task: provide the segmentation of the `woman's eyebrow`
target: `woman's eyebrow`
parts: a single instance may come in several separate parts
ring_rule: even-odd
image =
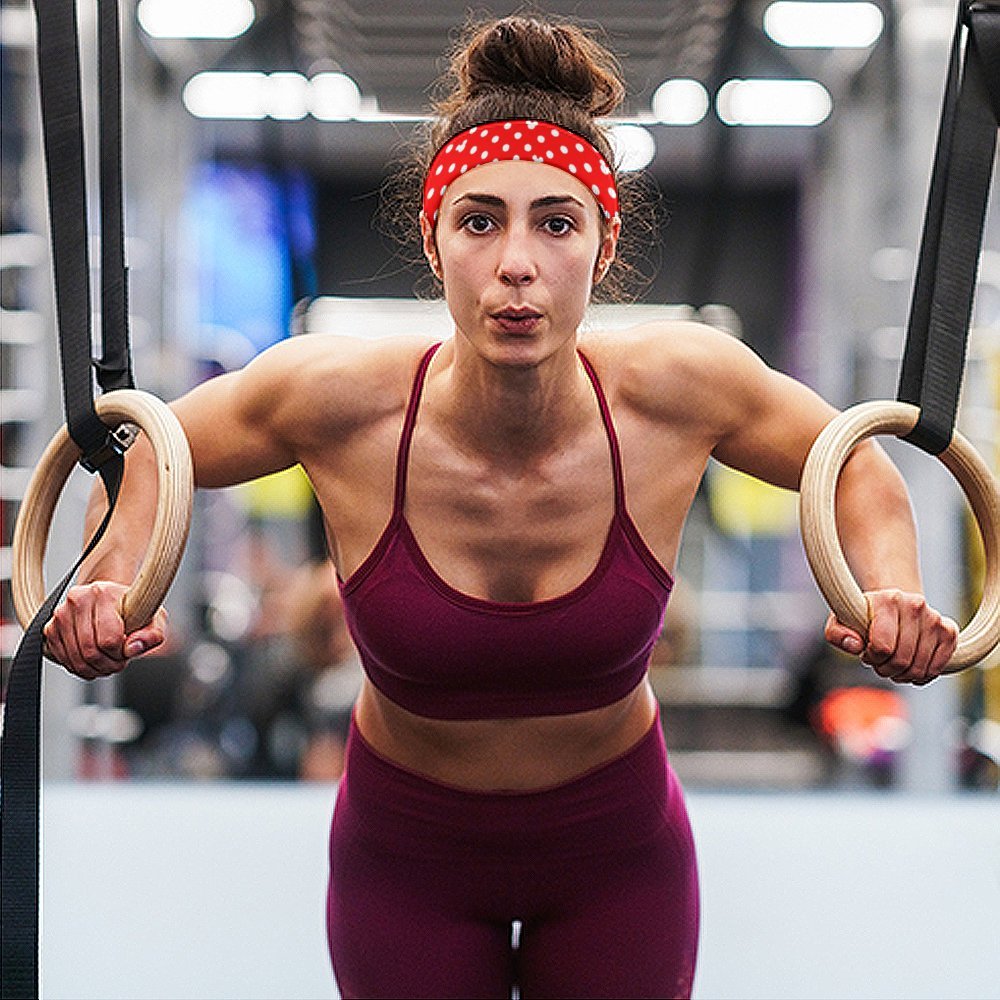
[[[477,204],[486,205],[493,207],[505,207],[505,200],[492,194],[468,192],[455,200],[454,204],[457,205],[465,201],[470,201]]]
[[[566,194],[564,195],[552,195],[544,196],[534,200],[530,204],[530,208],[535,209],[567,204],[574,204],[580,207],[585,207],[581,200],[572,195]],[[453,204],[457,205],[468,200],[476,204],[494,207],[507,207],[504,199],[488,193],[469,192],[460,196]]]
[[[584,202],[572,195],[567,194],[565,195],[552,195],[539,198],[532,201],[530,206],[532,209],[545,207],[549,207],[567,204],[574,204],[582,208],[585,208]]]

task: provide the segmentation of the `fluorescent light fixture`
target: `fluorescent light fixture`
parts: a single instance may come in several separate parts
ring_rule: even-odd
[[[260,72],[218,72],[208,71],[197,74],[188,81],[182,92],[183,103],[190,113],[200,118],[243,119],[261,119],[266,117],[270,108],[268,75]]]
[[[655,139],[648,129],[636,124],[622,124],[612,127],[609,133],[617,167],[621,171],[628,172],[640,170],[647,166],[655,156],[656,150]]]
[[[708,93],[704,86],[697,80],[688,78],[674,78],[666,81],[657,88],[652,99],[652,109],[654,118],[661,123],[671,125],[694,125],[701,121],[709,111],[710,101]]]
[[[15,8],[4,6],[0,11],[0,46],[7,47],[27,47],[35,44],[35,19],[32,11],[29,7]]]
[[[789,2],[778,0],[766,9],[763,20],[764,30],[773,41],[785,47],[814,48],[865,48],[874,44],[881,35],[884,25],[884,16],[876,4],[869,2],[841,2],[837,0],[827,0],[819,2]]]
[[[870,272],[876,279],[886,282],[906,282],[912,278],[914,266],[914,256],[911,249],[898,247],[886,246],[875,251],[870,258],[869,266]]]
[[[355,117],[361,109],[361,96],[358,86],[352,78],[341,72],[319,73],[310,80],[310,112],[318,119],[325,121],[349,120]]]
[[[816,126],[826,120],[832,110],[833,104],[830,94],[819,82],[809,80],[771,79],[732,79],[723,84],[716,97],[716,109],[719,117],[726,125],[767,126]]]
[[[309,81],[301,74],[293,72],[276,72],[269,75],[267,84],[268,98],[268,113],[270,117],[279,120],[302,120],[309,112]]]
[[[147,34],[157,38],[234,38],[245,32],[255,20],[255,10],[251,0],[140,0],[137,9],[138,21]]]
[[[182,96],[184,105],[191,114],[201,118],[238,119],[262,119],[266,117],[288,121],[302,120],[308,113],[323,121],[349,120],[357,118],[364,107],[357,84],[343,73],[321,73],[311,79],[295,72],[222,72],[210,71],[197,74],[185,85]]]

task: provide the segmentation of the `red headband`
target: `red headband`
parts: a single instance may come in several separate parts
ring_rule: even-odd
[[[618,215],[618,197],[614,176],[605,159],[591,143],[577,134],[550,123],[531,120],[504,120],[473,127],[453,137],[439,150],[431,164],[424,185],[423,210],[426,217],[436,224],[440,203],[447,187],[453,180],[470,169],[488,163],[509,160],[546,163],[564,170],[588,186],[597,200],[605,217],[609,219]]]

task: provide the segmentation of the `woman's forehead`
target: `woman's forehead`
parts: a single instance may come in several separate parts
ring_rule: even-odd
[[[460,201],[478,201],[484,204],[497,200],[510,207],[529,206],[533,203],[555,204],[561,202],[570,206],[574,204],[599,213],[599,207],[589,188],[581,181],[559,168],[548,164],[528,161],[511,160],[484,164],[468,171],[448,185],[443,198],[445,205],[454,204]]]

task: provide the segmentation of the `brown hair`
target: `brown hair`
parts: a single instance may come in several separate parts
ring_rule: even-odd
[[[548,22],[533,17],[513,16],[497,21],[469,26],[453,53],[450,66],[441,82],[450,89],[432,105],[435,116],[430,135],[431,155],[452,136],[478,124],[511,118],[534,118],[552,122],[583,136],[612,164],[614,159],[607,133],[594,119],[612,114],[623,101],[625,90],[614,55],[580,27],[575,24]]]
[[[437,150],[453,136],[477,125],[504,119],[529,118],[551,122],[585,137],[606,159],[616,178],[624,230],[615,262],[602,283],[594,289],[594,300],[617,301],[633,297],[631,286],[647,283],[637,267],[629,260],[634,230],[653,231],[650,202],[638,174],[618,174],[608,130],[597,120],[616,112],[625,97],[625,88],[616,58],[590,31],[575,23],[541,16],[514,15],[500,19],[467,24],[451,54],[449,66],[437,85],[439,95],[432,103],[433,119],[417,134],[418,145],[386,189],[393,211],[384,215],[393,230],[401,223],[407,225],[406,243],[419,233],[417,220],[424,176]],[[440,295],[441,287],[434,278],[431,289]]]

